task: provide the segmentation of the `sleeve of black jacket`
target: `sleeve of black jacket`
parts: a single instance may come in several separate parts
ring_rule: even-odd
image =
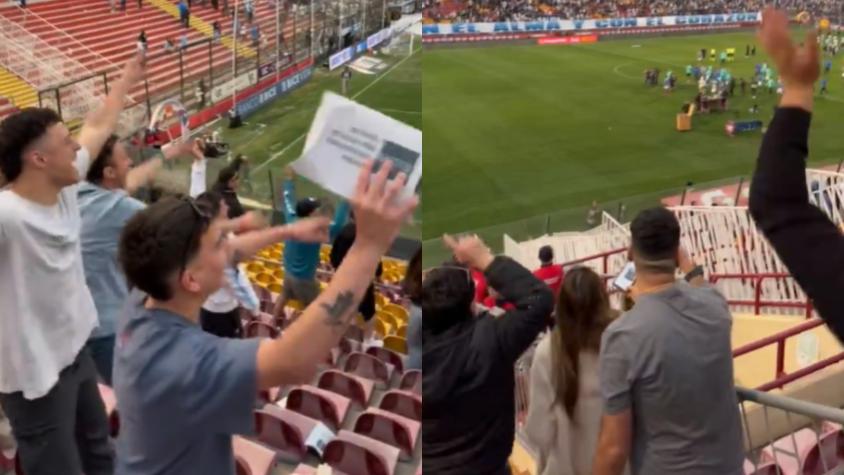
[[[545,327],[548,315],[552,312],[554,303],[552,293],[547,285],[536,277],[528,270],[511,259],[498,256],[485,272],[488,284],[501,294],[505,300],[511,303],[516,307],[494,321],[496,343],[501,354],[510,361],[515,361],[531,344]]]
[[[844,236],[822,211],[809,202],[805,169],[808,152],[808,136],[812,113],[796,108],[779,108],[762,143],[750,195],[750,211],[758,226],[770,242],[790,272],[812,300],[816,309],[839,339],[844,340]]]

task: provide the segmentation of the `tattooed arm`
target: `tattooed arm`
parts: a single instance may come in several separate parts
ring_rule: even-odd
[[[332,280],[329,286],[279,338],[262,342],[258,352],[258,385],[261,389],[284,385],[304,383],[311,380],[316,373],[318,363],[324,361],[331,348],[336,346],[356,314],[358,306],[371,280],[381,256],[381,252],[362,246],[353,246]]]

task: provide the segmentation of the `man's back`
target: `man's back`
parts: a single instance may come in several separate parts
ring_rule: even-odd
[[[734,384],[730,334],[732,320],[725,299],[715,290],[708,287],[693,287],[684,282],[679,282],[668,289],[639,297],[634,308],[610,325],[603,338],[601,360],[601,379],[606,413],[617,413],[628,408],[633,412],[634,427],[631,466],[633,474],[656,474],[669,473],[727,475],[741,473],[742,453],[741,427]]]

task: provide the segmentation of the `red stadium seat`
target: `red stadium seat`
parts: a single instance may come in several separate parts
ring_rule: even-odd
[[[276,463],[276,452],[257,443],[239,436],[234,436],[232,439],[233,448],[236,459],[241,458],[246,464],[249,475],[270,475]]]
[[[839,461],[837,455],[838,434],[833,431],[825,431],[818,435],[813,428],[806,428],[785,436],[763,449],[761,461],[775,463],[779,465],[784,475],[818,475],[823,473],[824,462],[830,470],[839,467]],[[774,447],[778,450],[775,457],[774,453]],[[796,458],[788,453],[796,453]]]
[[[401,450],[401,459],[407,461],[412,460],[421,426],[420,422],[390,412],[375,408],[370,408],[360,415],[355,423],[354,432],[381,441]]]
[[[386,363],[371,355],[358,352],[353,352],[347,357],[344,367],[345,371],[377,382],[383,387],[388,387],[391,379],[391,372]]]
[[[783,473],[781,470],[779,472],[776,465],[772,462],[761,462],[758,464],[758,468],[749,460],[745,459],[744,464],[744,475],[779,475]]]
[[[257,439],[264,444],[276,450],[281,459],[290,462],[300,462],[305,456],[307,452],[305,444],[305,439],[307,432],[303,433],[301,429],[287,419],[287,414],[297,414],[289,410],[278,408],[282,413],[266,410],[256,410],[254,414]]]
[[[319,388],[334,392],[350,399],[358,404],[361,408],[365,408],[368,404],[374,387],[374,381],[348,373],[335,370],[326,370],[320,376],[317,385]]]
[[[290,475],[317,475],[317,469],[308,465],[300,464],[294,470]]]
[[[369,347],[366,351],[367,354],[371,355],[392,366],[397,373],[400,374],[404,371],[402,356],[398,353],[389,349],[380,347]]]
[[[397,390],[393,390],[385,393],[379,405],[379,408],[416,421],[421,421],[422,407],[422,398],[411,392]]]
[[[399,450],[376,440],[344,430],[339,433],[337,438],[327,444],[323,460],[334,469],[348,475],[393,475],[398,462]]]
[[[235,459],[236,471],[236,475],[252,475],[251,471],[248,464],[242,457],[236,456]]]
[[[413,392],[421,396],[422,392],[422,372],[419,370],[408,370],[403,374],[399,385],[399,389]]]
[[[261,405],[266,404],[272,404],[278,401],[282,393],[282,387],[274,387],[272,388],[259,390],[258,395],[258,400]]]
[[[291,390],[286,399],[286,408],[320,421],[335,431],[340,428],[348,412],[351,401],[344,396],[312,386],[300,386]]]

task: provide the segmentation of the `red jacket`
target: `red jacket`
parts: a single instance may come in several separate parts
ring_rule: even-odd
[[[560,265],[550,264],[539,268],[533,272],[534,276],[541,280],[550,287],[554,294],[558,296],[564,277],[564,273]]]

